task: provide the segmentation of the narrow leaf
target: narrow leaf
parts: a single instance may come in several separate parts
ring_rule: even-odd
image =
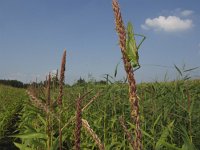
[[[23,144],[17,143],[14,142],[14,145],[21,150],[32,150],[32,149]]]
[[[118,67],[120,63],[120,62],[116,65],[115,70],[114,77],[118,76],[117,75]]]
[[[189,69],[183,71],[186,72],[192,71],[199,68],[199,67],[200,66]]]
[[[15,137],[23,139],[27,139],[36,138],[47,139],[47,135],[42,133],[27,133],[25,134],[20,134],[9,136],[11,137]]]
[[[182,73],[180,69],[174,64],[175,69],[176,69],[181,76],[182,76]]]

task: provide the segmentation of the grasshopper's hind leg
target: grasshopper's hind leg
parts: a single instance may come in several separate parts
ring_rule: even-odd
[[[134,70],[133,68],[133,72],[134,72],[140,68],[142,66],[138,65]]]

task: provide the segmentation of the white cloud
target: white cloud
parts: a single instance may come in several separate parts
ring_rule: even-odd
[[[147,18],[145,21],[145,22],[141,27],[146,30],[149,29],[154,29],[156,31],[161,31],[159,30],[163,31],[162,30],[166,32],[174,32],[187,30],[191,28],[192,28],[193,24],[192,20],[190,19],[182,19],[176,16],[169,16],[167,17],[163,16],[159,16],[159,17],[151,19],[152,18]]]
[[[189,10],[184,10],[180,12],[183,17],[187,17],[192,15],[194,12],[195,11]]]

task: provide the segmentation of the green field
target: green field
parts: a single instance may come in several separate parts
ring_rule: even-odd
[[[27,100],[28,97],[26,97],[24,89],[14,88],[9,86],[1,85],[0,86],[0,127],[0,148],[1,150],[5,148],[6,149],[13,148],[12,145],[13,145],[11,140],[13,140],[12,138],[8,138],[8,136],[13,134],[13,133],[16,129],[16,123],[19,119],[19,115],[18,114],[23,107],[24,101]]]
[[[142,83],[138,85],[138,94],[140,102],[140,112],[143,148],[148,150],[155,149],[170,149],[185,150],[200,149],[200,113],[199,109],[200,105],[200,80],[190,80],[186,81],[163,82],[147,83]],[[130,116],[130,107],[128,99],[128,85],[116,83],[114,84],[103,84],[87,83],[82,85],[76,85],[64,88],[64,94],[61,121],[62,131],[63,149],[73,149],[75,141],[75,119],[73,119],[76,113],[76,101],[79,96],[91,90],[92,90],[82,101],[82,108],[88,103],[93,96],[100,92],[100,94],[82,113],[82,118],[88,121],[91,128],[105,146],[105,149],[129,149],[130,145],[124,132],[122,127],[119,122],[119,117],[124,116],[127,128],[130,132],[136,127],[131,123]],[[47,149],[50,142],[50,149],[58,149],[58,120],[57,115],[59,111],[57,106],[53,105],[49,113],[45,112],[41,106],[27,99],[24,89],[18,89],[1,85],[0,88],[0,99],[1,103],[0,110],[0,136],[0,149],[6,148],[5,144],[6,138],[10,142],[14,142],[21,149]],[[98,149],[98,145],[86,129],[82,126],[81,133],[81,149]],[[41,87],[36,88],[32,88],[32,92],[36,95],[43,105],[45,102],[46,90]],[[58,94],[58,88],[51,88],[51,102],[56,101]],[[7,143],[8,149],[11,143]],[[47,127],[51,128],[47,132]],[[10,137],[12,134],[15,138]]]

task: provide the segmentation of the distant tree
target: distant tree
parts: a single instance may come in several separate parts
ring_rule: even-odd
[[[95,84],[100,84],[104,85],[107,84],[107,81],[101,80],[100,81],[96,81]]]
[[[24,88],[24,86],[23,82],[16,80],[0,80],[0,84],[8,85],[14,87],[20,88]]]
[[[80,78],[81,79],[77,80],[77,84],[85,84],[86,83],[85,80],[80,77]]]
[[[86,81],[80,77],[74,85],[85,85],[86,83]]]

